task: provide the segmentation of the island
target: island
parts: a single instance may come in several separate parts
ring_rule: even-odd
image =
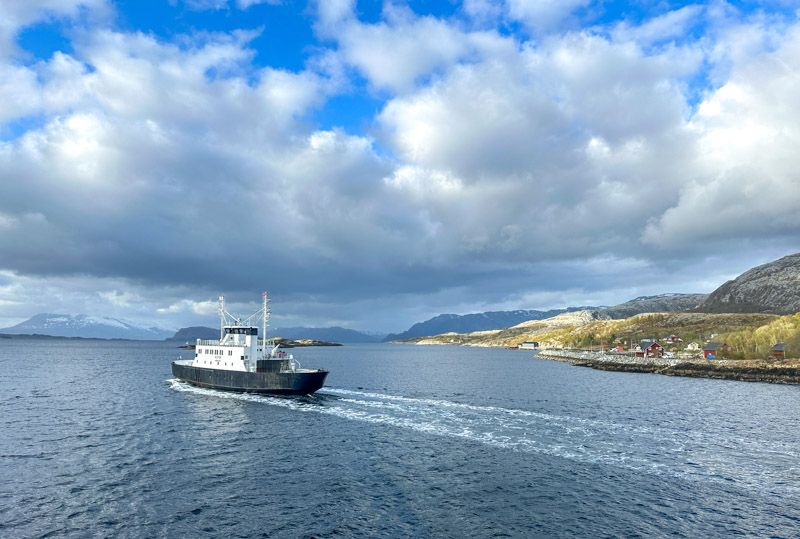
[[[331,347],[342,346],[341,343],[332,342],[314,339],[288,339],[279,337],[271,340],[279,347],[284,349],[288,348],[309,347]],[[197,346],[193,343],[187,343],[177,347],[179,348],[193,350]]]

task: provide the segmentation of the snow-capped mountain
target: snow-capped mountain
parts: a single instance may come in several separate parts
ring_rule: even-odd
[[[91,316],[82,314],[76,315],[42,313],[34,316],[28,320],[9,328],[0,329],[0,333],[29,335],[34,334],[67,337],[75,337],[113,339],[153,340],[162,340],[173,335],[173,331],[155,327],[143,327],[115,318]]]

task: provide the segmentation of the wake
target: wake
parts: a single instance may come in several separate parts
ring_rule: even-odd
[[[432,398],[418,398],[375,392],[326,387],[313,397],[287,398],[241,393],[233,393],[195,387],[177,380],[168,380],[174,390],[219,398],[257,403],[289,409],[302,413],[320,414],[377,425],[480,444],[500,449],[567,459],[585,464],[620,467],[634,471],[694,481],[717,482],[758,490],[800,491],[796,480],[800,472],[794,465],[800,455],[797,446],[730,436],[724,438],[702,431],[680,430],[637,424],[623,424],[612,421],[493,406],[484,406]],[[775,462],[776,454],[787,463]]]

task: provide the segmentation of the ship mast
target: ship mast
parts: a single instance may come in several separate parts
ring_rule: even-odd
[[[225,312],[224,301],[224,296],[220,295],[218,299],[219,303],[220,328],[220,340],[221,342],[224,338]]]
[[[263,357],[266,358],[267,356],[267,343],[266,332],[267,324],[269,317],[269,302],[267,290],[262,293],[262,299],[263,303],[262,308],[262,339],[263,343],[262,345]]]

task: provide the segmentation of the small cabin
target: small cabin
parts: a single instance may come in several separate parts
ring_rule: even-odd
[[[663,357],[664,353],[664,349],[658,342],[651,340],[645,340],[640,342],[638,347],[635,352],[637,357]]]
[[[539,347],[539,342],[537,341],[528,341],[524,342],[519,345],[519,349],[538,349]]]
[[[707,359],[718,359],[722,353],[728,351],[729,347],[727,344],[718,342],[709,342],[703,346],[703,357]]]
[[[785,355],[785,343],[776,343],[772,348],[770,353],[773,358],[778,359],[784,359]]]

